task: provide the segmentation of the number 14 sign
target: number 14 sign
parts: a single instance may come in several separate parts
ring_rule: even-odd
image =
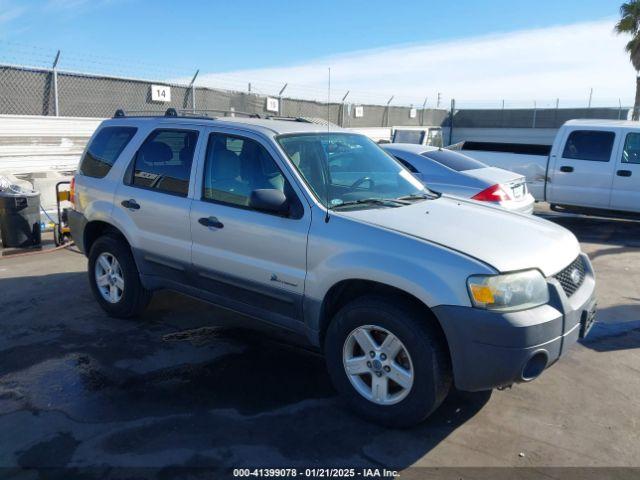
[[[151,100],[157,102],[171,102],[171,89],[169,86],[157,85],[151,85]]]

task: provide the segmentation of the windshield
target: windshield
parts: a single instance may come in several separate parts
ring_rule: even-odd
[[[464,171],[478,169],[487,167],[487,165],[481,162],[460,153],[445,149],[440,149],[431,151],[423,152],[421,155],[437,162],[447,167],[456,171]]]
[[[330,208],[356,204],[363,208],[373,208],[383,206],[398,206],[406,203],[379,202],[407,198],[418,199],[431,194],[413,175],[367,137],[358,134],[338,133],[311,133],[279,136],[277,140],[320,202]]]

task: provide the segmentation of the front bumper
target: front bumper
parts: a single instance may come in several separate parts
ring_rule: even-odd
[[[592,266],[586,255],[582,254],[585,266],[585,278],[581,286],[571,297],[567,297],[558,281],[552,277],[548,279],[550,294],[550,303],[532,309],[515,312],[501,313],[469,307],[442,305],[433,309],[445,332],[451,355],[455,384],[459,390],[470,391],[486,390],[532,379],[553,363],[573,344],[578,340],[583,316],[595,303],[595,278]],[[531,364],[535,362],[540,367],[531,376]]]

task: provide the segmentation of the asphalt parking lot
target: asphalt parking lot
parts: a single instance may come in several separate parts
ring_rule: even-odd
[[[594,263],[598,277],[599,320],[586,341],[578,345],[536,381],[507,390],[473,394],[454,393],[425,424],[410,430],[388,430],[359,420],[343,408],[329,382],[322,358],[302,347],[287,345],[285,335],[244,330],[245,319],[172,292],[159,292],[142,320],[127,321],[108,318],[94,302],[86,280],[86,257],[68,250],[0,260],[0,467],[98,469],[103,472],[113,467],[148,468],[162,478],[181,478],[179,466],[199,468],[345,466],[402,469],[419,466],[545,467],[584,466],[640,467],[640,222],[552,214],[544,209],[543,214],[573,231]]]

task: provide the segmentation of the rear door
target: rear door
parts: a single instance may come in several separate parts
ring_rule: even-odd
[[[552,164],[548,189],[548,200],[550,203],[609,209],[612,182],[616,162],[611,160],[619,139],[614,128],[592,128],[588,129],[575,129],[566,131],[564,141],[558,151],[552,151],[551,158]]]
[[[616,165],[611,196],[611,209],[635,212],[640,212],[640,130],[636,131],[622,131],[623,138],[616,156]]]
[[[281,164],[276,150],[261,137],[251,133],[219,128],[208,132],[205,155],[198,175],[197,188],[190,217],[193,242],[192,259],[196,285],[214,296],[213,300],[241,312],[271,321],[285,327],[301,328],[302,308],[306,270],[307,236],[311,219],[311,212],[306,201]],[[284,192],[292,206],[290,216],[281,216],[252,209],[249,205],[250,193],[256,189],[276,189]]]
[[[202,136],[201,128],[194,126],[163,124],[161,128],[151,131],[133,157],[115,196],[115,208],[123,210],[130,223],[127,230],[130,235],[136,235],[133,244],[138,246],[135,253],[141,272],[148,275],[159,275],[176,281],[187,282],[191,255],[191,239],[189,213],[191,206],[190,189],[193,159],[199,147],[199,142]]]

